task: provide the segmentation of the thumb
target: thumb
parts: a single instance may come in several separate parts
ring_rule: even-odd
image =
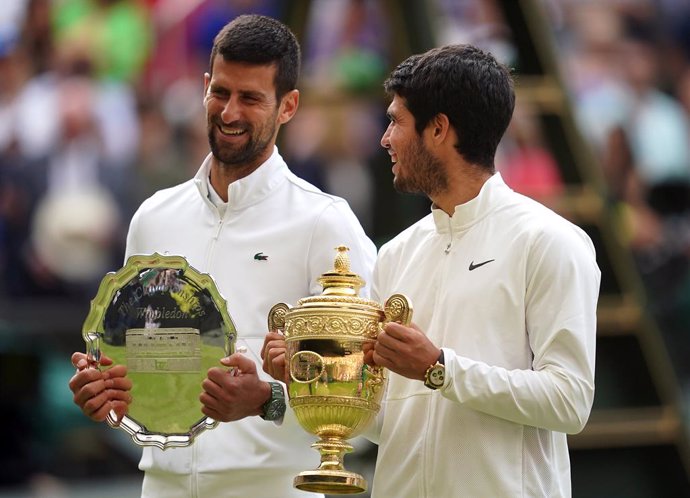
[[[251,359],[240,353],[235,353],[230,356],[221,359],[220,362],[225,366],[232,367],[236,367],[243,373],[256,373],[256,364]]]

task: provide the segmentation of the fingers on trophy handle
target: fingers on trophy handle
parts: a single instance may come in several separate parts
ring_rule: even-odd
[[[384,305],[384,311],[386,319],[386,322],[397,322],[403,325],[409,326],[412,320],[412,315],[413,311],[412,304],[408,297],[402,294],[392,294],[386,301]]]
[[[268,328],[270,331],[275,330],[284,330],[286,321],[285,320],[286,313],[290,310],[290,306],[285,303],[278,303],[271,308],[268,315]]]

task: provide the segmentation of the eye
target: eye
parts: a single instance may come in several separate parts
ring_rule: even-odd
[[[264,101],[263,97],[259,95],[249,94],[243,96],[242,100],[248,104],[259,104],[263,102]]]
[[[210,88],[209,90],[209,94],[214,97],[221,98],[227,98],[229,94],[230,93],[226,90],[221,88]]]

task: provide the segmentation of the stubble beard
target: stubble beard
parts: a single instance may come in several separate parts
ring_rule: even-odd
[[[223,146],[219,144],[214,132],[215,126],[209,129],[208,136],[209,143],[212,155],[222,164],[231,167],[241,166],[251,162],[259,156],[266,149],[266,144],[259,144],[251,138],[244,145],[239,148],[234,148],[227,146]]]
[[[436,158],[426,150],[422,143],[418,142],[409,148],[405,162],[407,172],[406,176],[399,174],[394,177],[394,188],[401,193],[422,194],[431,197],[447,190],[448,186],[448,178],[440,160]]]
[[[245,144],[239,147],[234,147],[220,144],[216,137],[216,133],[220,133],[216,124],[210,117],[208,123],[208,139],[211,152],[214,157],[218,162],[227,167],[241,167],[255,162],[267,149],[270,145],[275,134],[275,125],[272,129],[266,130],[269,133],[260,133],[258,137],[254,134],[255,130],[252,126],[246,126],[246,133],[250,136]]]

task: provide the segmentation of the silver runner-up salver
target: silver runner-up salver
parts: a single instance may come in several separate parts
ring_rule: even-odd
[[[99,364],[103,354],[111,358],[114,365],[123,364],[127,366],[127,375],[133,383],[130,393],[132,397],[127,413],[118,424],[113,411],[108,416],[109,425],[125,430],[138,445],[162,448],[189,446],[197,435],[216,426],[218,422],[201,413],[201,383],[206,377],[208,369],[219,365],[219,360],[235,352],[236,330],[227,310],[226,302],[221,296],[212,277],[197,271],[182,256],[164,256],[157,253],[149,256],[131,256],[120,270],[105,275],[93,300],[82,330],[89,362],[96,368],[110,368]]]

